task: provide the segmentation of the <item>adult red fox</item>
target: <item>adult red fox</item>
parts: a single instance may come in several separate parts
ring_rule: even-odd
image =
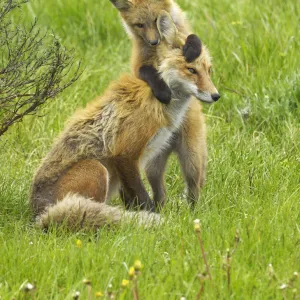
[[[131,59],[134,74],[148,83],[157,99],[163,103],[170,103],[171,96],[171,92],[168,86],[161,78],[155,67],[159,61],[158,46],[161,40],[161,36],[157,24],[157,19],[162,10],[167,11],[171,16],[177,28],[179,35],[186,37],[190,32],[190,27],[178,5],[172,0],[110,0],[119,11],[123,24],[133,43],[133,49]],[[160,207],[164,205],[165,199],[164,172],[167,160],[173,150],[178,156],[188,189],[188,200],[193,206],[195,202],[199,198],[200,188],[204,185],[206,173],[207,157],[206,134],[205,120],[199,100],[192,100],[181,127],[173,134],[172,141],[155,157],[146,165],[146,174],[152,188],[156,206]],[[185,47],[184,52],[187,61],[191,61],[199,55],[199,47]],[[221,97],[218,93],[214,93],[212,96],[215,101]],[[205,71],[210,72],[210,68]]]
[[[202,101],[213,102],[213,95],[218,92],[210,79],[209,72],[211,64],[208,51],[204,45],[200,55],[194,62],[187,62],[183,52],[184,43],[168,13],[163,11],[158,18],[157,22],[162,41],[157,48],[158,62],[157,68],[172,93],[172,100],[169,105],[162,104],[155,99],[148,84],[132,75],[126,74],[109,86],[104,95],[89,103],[86,108],[79,111],[72,117],[35,174],[32,187],[31,202],[35,214],[38,218],[41,226],[47,227],[51,222],[58,223],[66,223],[70,228],[85,227],[97,227],[109,223],[116,223],[136,217],[140,223],[149,224],[151,220],[158,221],[158,215],[146,212],[123,212],[120,208],[110,206],[104,203],[122,185],[127,201],[135,201],[142,209],[153,210],[153,203],[147,193],[140,176],[140,166],[145,165],[148,160],[167,146],[173,133],[180,125],[193,96]]]

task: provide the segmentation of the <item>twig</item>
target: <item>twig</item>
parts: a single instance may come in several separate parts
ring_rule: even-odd
[[[236,94],[242,97],[246,97],[246,95],[241,92],[238,91],[234,89],[226,87],[225,85],[223,88],[228,91]]]
[[[229,249],[227,249],[226,259],[227,271],[226,269],[227,275],[227,286],[229,291],[230,291],[231,279],[231,254]]]
[[[134,264],[134,266],[130,267],[129,270],[128,275],[129,273],[129,280],[133,282],[133,286],[132,291],[134,300],[139,300],[138,282],[138,276],[140,275],[142,267],[143,267],[140,261],[138,260],[136,260]]]
[[[134,281],[133,294],[134,300],[139,300],[138,284],[137,277],[135,277]]]
[[[231,263],[232,257],[236,250],[240,242],[240,235],[238,230],[236,230],[236,232],[234,240],[234,245],[232,251],[230,251],[229,247],[226,251],[226,254],[224,258],[224,263],[223,267],[225,268],[226,272],[227,280],[227,284],[228,290],[230,293],[231,287]]]
[[[92,300],[92,282],[90,280],[86,279],[84,279],[83,282],[87,287],[88,295],[88,300]]]
[[[201,299],[201,295],[203,294],[204,290],[205,280],[205,276],[202,275],[204,274],[200,274],[196,276],[200,277],[199,278],[200,282],[200,288],[198,293],[197,294],[196,299],[199,300]]]
[[[209,266],[206,255],[204,248],[204,247],[201,235],[200,221],[198,219],[194,221],[194,228],[199,242],[202,254],[203,259],[206,267],[206,272],[208,275],[210,280],[212,280],[212,276],[211,275]]]

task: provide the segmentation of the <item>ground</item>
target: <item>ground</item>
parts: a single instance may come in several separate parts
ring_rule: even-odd
[[[134,225],[117,228],[104,228],[95,233],[72,233],[55,229],[45,234],[33,224],[28,202],[28,196],[33,173],[67,119],[74,111],[104,91],[110,81],[129,69],[130,43],[124,32],[116,11],[108,0],[60,1],[33,1],[23,12],[23,20],[28,24],[37,15],[40,27],[51,29],[60,37],[62,44],[74,48],[77,56],[82,58],[85,70],[79,81],[45,107],[38,117],[29,117],[9,130],[0,140],[0,296],[4,299],[20,299],[34,297],[22,291],[24,284],[30,283],[36,286],[34,296],[38,299],[72,299],[74,292],[79,291],[82,299],[87,299],[88,287],[82,282],[85,277],[92,282],[92,298],[97,291],[107,295],[109,283],[113,292],[120,292],[121,281],[128,278],[128,269],[138,258],[144,266],[138,278],[138,291],[141,299],[195,299],[203,286],[200,296],[209,299],[231,298],[240,299],[300,299],[300,281],[293,273],[300,270],[300,131],[300,72],[299,1],[264,0],[258,1],[241,0],[237,1],[225,0],[179,1],[191,22],[195,31],[210,50],[214,64],[213,80],[222,97],[215,105],[204,105],[208,130],[209,163],[206,186],[194,211],[190,211],[184,198],[184,183],[175,157],[171,158],[166,176],[168,199],[163,215],[166,221],[158,228],[147,230]],[[212,282],[207,278],[201,281],[197,275],[206,271],[193,222],[195,218],[200,218],[202,239],[210,268]],[[225,255],[235,247],[236,229],[241,238],[230,258],[230,270]],[[125,299],[132,299],[131,286],[126,290]]]

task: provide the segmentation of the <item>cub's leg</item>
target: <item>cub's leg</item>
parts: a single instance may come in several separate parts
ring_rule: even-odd
[[[91,198],[98,202],[103,202],[107,199],[108,185],[108,174],[107,170],[99,161],[95,160],[81,160],[71,167],[58,181],[56,185],[56,192],[57,190],[56,199],[61,200],[69,193],[73,194],[77,193],[88,198]]]
[[[166,104],[170,103],[171,99],[171,91],[164,81],[159,75],[156,69],[152,66],[143,65],[139,70],[139,77],[143,80],[148,83],[148,84],[151,88],[154,95],[160,102]]]
[[[188,200],[192,207],[194,206],[200,195],[200,188],[204,186],[206,174],[207,158],[206,133],[205,120],[200,103],[195,100],[194,99],[190,106],[185,119],[180,130],[174,151],[177,153],[186,182],[188,191]]]
[[[116,157],[115,160],[115,167],[116,171],[121,183],[122,187],[122,193],[121,197],[125,203],[126,208],[139,208],[151,211],[155,210],[154,209],[154,204],[150,198],[146,190],[142,181],[137,161],[122,157]]]

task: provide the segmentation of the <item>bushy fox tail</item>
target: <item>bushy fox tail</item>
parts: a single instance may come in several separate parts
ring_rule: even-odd
[[[72,230],[77,230],[82,228],[95,229],[105,225],[117,225],[131,222],[135,220],[141,226],[149,227],[160,223],[160,216],[157,214],[144,211],[136,212],[129,212],[125,211],[119,207],[114,207],[103,203],[99,203],[78,194],[68,194],[62,201],[58,202],[54,205],[48,207],[46,211],[37,218],[38,225],[43,228],[48,228],[50,224],[57,225],[62,225]]]

